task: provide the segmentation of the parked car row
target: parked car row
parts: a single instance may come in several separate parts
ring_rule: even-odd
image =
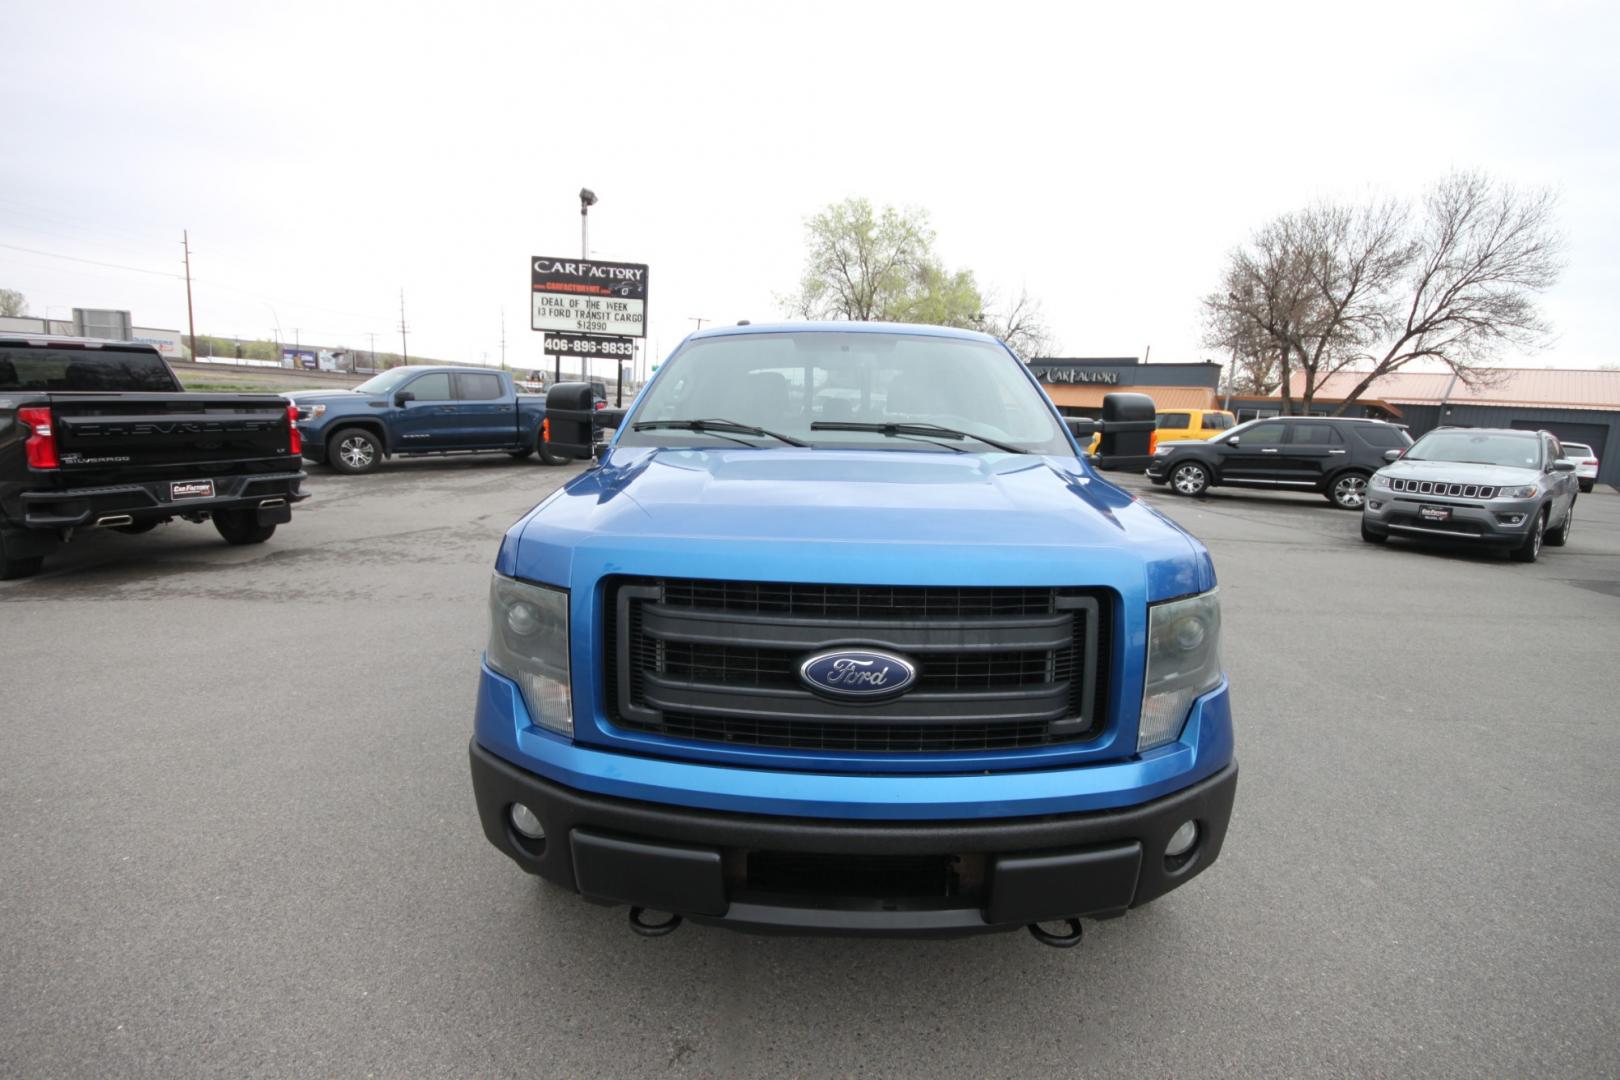
[[[1562,547],[1571,535],[1577,494],[1593,490],[1599,461],[1585,444],[1563,444],[1549,432],[1508,429],[1439,428],[1414,442],[1403,428],[1379,420],[1335,417],[1277,417],[1251,421],[1202,441],[1158,445],[1146,473],[1150,481],[1183,496],[1197,497],[1218,486],[1318,492],[1339,508],[1362,512],[1361,535],[1366,542],[1384,544],[1390,537],[1443,541],[1506,549],[1516,560],[1535,562],[1545,545]]]

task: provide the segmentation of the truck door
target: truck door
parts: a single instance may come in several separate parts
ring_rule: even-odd
[[[394,427],[398,443],[395,449],[400,452],[451,448],[458,445],[457,417],[457,403],[454,399],[449,372],[430,372],[408,381],[395,392],[407,392],[415,396],[397,414]]]
[[[515,444],[517,427],[516,400],[514,395],[508,395],[501,376],[494,373],[473,373],[457,372],[453,376],[460,437],[467,447],[509,448]]]

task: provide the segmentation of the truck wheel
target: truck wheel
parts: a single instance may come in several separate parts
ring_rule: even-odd
[[[351,475],[367,473],[376,467],[382,456],[381,446],[375,436],[365,429],[352,427],[339,430],[333,435],[328,445],[328,462],[338,472]]]
[[[554,452],[547,444],[542,443],[539,450],[542,461],[549,466],[559,466],[568,464],[573,458]]]
[[[1589,493],[1594,490],[1595,484],[1595,480],[1578,480],[1580,493]]]
[[[1335,477],[1325,494],[1329,501],[1339,508],[1347,510],[1361,510],[1365,501],[1367,478],[1364,474],[1356,472],[1346,472]]]
[[[217,512],[212,516],[216,529],[227,543],[236,546],[262,543],[270,538],[278,527],[274,524],[259,524],[256,510],[228,510]]]
[[[0,580],[11,580],[28,577],[38,573],[42,569],[43,556],[18,557],[10,553],[13,549],[8,546],[4,532],[0,534]]]
[[[1548,519],[1548,512],[1543,510],[1537,517],[1530,530],[1529,534],[1520,546],[1512,549],[1511,556],[1514,560],[1526,563],[1534,563],[1540,555]]]
[[[1174,467],[1170,474],[1171,489],[1180,495],[1194,497],[1203,495],[1207,490],[1210,480],[1209,471],[1202,465],[1195,462],[1186,462]]]

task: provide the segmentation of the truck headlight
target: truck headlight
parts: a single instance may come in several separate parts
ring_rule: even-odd
[[[1146,674],[1139,725],[1138,752],[1166,744],[1179,736],[1194,700],[1217,686],[1222,678],[1219,649],[1220,616],[1217,589],[1207,593],[1150,606]]]
[[[327,405],[318,403],[304,407],[307,412],[307,419],[317,419],[323,416],[327,409]]]
[[[566,736],[573,733],[568,635],[569,597],[565,590],[531,584],[496,574],[492,579],[490,594],[491,631],[486,657],[490,667],[515,682],[521,690],[530,715],[537,725]]]
[[[1498,498],[1515,499],[1525,499],[1534,498],[1539,491],[1535,485],[1517,487],[1508,487],[1500,489],[1498,493]]]
[[[1390,490],[1391,487],[1389,478],[1381,472],[1378,472],[1373,475],[1369,483],[1370,488],[1377,490]]]

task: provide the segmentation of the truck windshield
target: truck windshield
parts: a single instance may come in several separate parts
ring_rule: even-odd
[[[167,366],[156,353],[140,350],[31,347],[0,347],[0,391],[87,392],[173,392],[181,389]]]
[[[409,366],[400,366],[381,373],[357,385],[353,389],[356,393],[377,394],[386,394],[405,379],[420,370]]]
[[[626,446],[733,446],[751,436],[679,429],[659,422],[721,419],[791,436],[819,448],[893,449],[994,452],[993,446],[956,437],[879,430],[863,431],[812,429],[812,424],[933,425],[1040,454],[1072,455],[1072,449],[1043,398],[1011,354],[989,342],[899,333],[805,331],[728,335],[694,341],[663,367],[619,441]],[[780,439],[758,438],[761,446],[781,446]],[[636,423],[657,424],[636,432]]]
[[[1539,441],[1533,434],[1519,435],[1457,431],[1436,431],[1424,436],[1404,455],[1407,461],[1442,461],[1528,468],[1537,468],[1540,453]]]

